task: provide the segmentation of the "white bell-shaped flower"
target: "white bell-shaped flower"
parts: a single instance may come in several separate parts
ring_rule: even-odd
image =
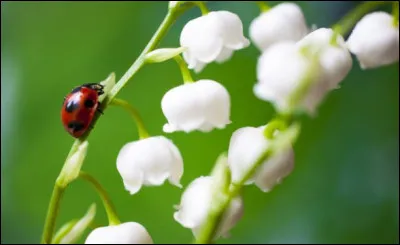
[[[230,58],[235,50],[242,49],[249,46],[250,42],[243,34],[243,26],[241,20],[236,14],[226,11],[214,11],[190,21],[185,25],[181,33],[180,40],[180,45],[188,49],[182,54],[188,65],[189,69],[193,69],[197,72],[199,72],[209,63],[215,61],[219,63],[224,62]]]
[[[304,37],[309,32],[304,15],[300,7],[294,3],[281,3],[266,11],[261,13],[258,17],[254,19],[250,25],[249,34],[251,39],[258,49],[262,51],[265,50],[273,44],[282,41],[297,41]]]
[[[183,160],[179,149],[174,145],[172,141],[162,136],[154,136],[125,144],[120,151],[117,158],[117,168],[122,178],[126,190],[133,194],[139,191],[142,185],[149,186],[157,186],[162,185],[167,178],[171,184],[180,187],[180,179],[183,174]]]
[[[391,64],[399,60],[399,25],[394,24],[393,16],[385,12],[378,11],[366,15],[356,24],[347,41],[348,48],[352,53],[356,55],[362,69],[374,68],[385,65]]]
[[[238,183],[253,166],[257,160],[266,149],[268,149],[270,142],[264,135],[264,127],[245,127],[237,130],[233,133],[230,142],[228,154],[228,164],[232,174],[232,183]],[[245,184],[251,184],[255,183],[262,191],[267,192],[271,190],[278,183],[285,177],[291,173],[294,168],[294,153],[291,146],[276,153],[271,157],[262,163],[255,173]]]
[[[205,223],[211,207],[213,199],[213,193],[215,189],[215,185],[213,177],[209,176],[202,176],[191,182],[182,195],[180,205],[176,206],[178,210],[174,213],[174,219],[182,225],[183,227],[191,229],[195,237],[198,237],[201,228]],[[215,240],[221,236],[225,237],[229,235],[229,230],[233,228],[234,226],[242,216],[243,212],[243,199],[239,196],[232,199],[229,207],[225,212],[219,227],[214,238]]]
[[[315,66],[311,75],[312,85],[306,92],[302,98],[300,104],[295,106],[313,114],[326,92],[325,88],[320,89],[321,85],[319,82],[322,69],[318,62],[315,65],[307,55],[303,54],[294,42],[280,42],[273,45],[265,51],[259,58],[257,66],[257,75],[258,81],[254,88],[254,92],[257,97],[263,100],[269,101],[274,104],[278,111],[285,111],[290,109],[289,101],[292,95],[309,71],[312,66]]]
[[[171,89],[163,96],[161,104],[163,112],[168,121],[168,123],[164,125],[163,130],[168,133],[176,131],[181,131],[188,132],[196,130],[204,132],[208,132],[215,128],[221,129],[231,122],[230,119],[230,97],[228,91],[220,84],[211,80],[201,80],[191,83],[187,83]]]
[[[337,35],[335,45],[331,42],[334,34],[334,30],[327,28],[319,28],[306,36],[296,44],[301,48],[308,48],[310,51],[319,52],[319,61],[323,70],[322,71],[322,79],[321,83],[326,83],[323,86],[329,89],[333,89],[337,88],[339,83],[347,76],[352,67],[352,59],[350,54],[347,48],[344,40],[341,35]]]
[[[153,241],[151,237],[145,227],[138,223],[134,222],[127,222],[118,225],[114,225],[110,226],[96,228],[89,234],[84,244],[153,244]]]

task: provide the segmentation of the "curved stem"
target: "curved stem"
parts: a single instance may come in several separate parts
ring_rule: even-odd
[[[258,157],[248,170],[247,169],[240,180],[232,183],[228,192],[218,189],[214,190],[211,207],[205,223],[201,229],[198,237],[195,243],[203,243],[205,244],[212,243],[223,217],[225,210],[227,210],[232,200],[241,193],[242,189],[247,181],[251,178],[260,166],[275,153],[287,147],[289,143],[292,144],[296,141],[299,131],[299,127],[297,123],[292,124],[290,127],[287,127],[291,121],[291,117],[278,115],[274,120],[267,124],[265,131],[273,132],[276,129],[282,129],[282,132],[276,137],[274,137],[270,143]]]
[[[335,33],[337,33],[343,36],[347,34],[356,23],[359,19],[360,19],[367,13],[379,6],[386,3],[390,3],[387,1],[372,1],[368,2],[367,0],[367,2],[360,4],[344,17],[336,24],[332,27],[335,31]]]
[[[194,6],[191,4],[186,4],[188,5],[182,8],[178,3],[175,7],[171,7],[164,19],[151,39],[142,52],[128,70],[114,86],[108,95],[106,96],[99,109],[104,111],[113,99],[127,83],[130,79],[146,62],[145,57],[146,54],[154,49],[160,42],[177,18],[187,10]],[[42,239],[42,243],[49,243],[53,234],[55,221],[57,214],[59,203],[63,189],[56,184],[54,188],[46,218]],[[79,147],[89,136],[92,129],[90,127],[83,136],[75,141],[68,154],[67,159],[76,152]],[[100,116],[96,114],[91,125],[94,126]]]
[[[104,100],[101,104],[101,110],[104,111],[114,98],[133,76],[146,62],[145,55],[155,49],[155,48],[160,42],[174,22],[178,18],[180,14],[183,14],[183,11],[179,9],[175,11],[175,9],[170,9],[163,21],[147,45],[139,56],[124,75],[120,79],[115,85],[108,95],[106,96]],[[85,141],[88,137],[92,129],[88,129],[84,135],[80,138],[76,140],[71,148],[69,155],[73,154],[81,143]],[[96,115],[93,120],[92,126],[95,125],[100,115]]]
[[[214,202],[206,220],[207,220],[198,237],[194,243],[201,244],[209,244],[213,242],[213,239],[218,229],[224,213],[227,209],[232,199],[237,196],[240,192],[246,181],[252,176],[253,176],[258,167],[267,159],[269,158],[272,152],[270,148],[268,148],[260,155],[256,161],[249,170],[245,173],[243,177],[239,182],[232,185],[227,197],[228,198],[213,200]]]
[[[120,106],[128,111],[134,119],[138,129],[139,138],[141,139],[148,138],[149,136],[148,132],[146,129],[139,113],[135,108],[126,101],[121,99],[115,98],[111,101],[111,105],[113,105]]]
[[[199,8],[203,16],[209,13],[209,11],[206,5],[203,1],[196,1],[195,3]]]
[[[186,64],[182,58],[181,55],[178,55],[174,57],[174,58],[178,65],[180,69],[184,83],[193,83],[193,78],[192,80],[191,74]]]
[[[266,12],[271,8],[271,7],[264,2],[262,1],[256,1],[256,3],[260,9],[261,13]]]
[[[290,95],[288,99],[289,109],[290,110],[289,114],[293,114],[295,109],[296,109],[296,105],[299,105],[308,91],[315,82],[318,82],[317,78],[318,70],[317,72],[319,61],[319,57],[320,53],[319,51],[315,53],[309,54],[307,48],[304,49],[305,54],[304,54],[310,61],[309,67],[307,69],[305,73],[301,79],[298,85]]]
[[[79,177],[91,183],[98,193],[101,198],[108,217],[109,223],[109,225],[116,225],[120,224],[120,220],[118,218],[117,214],[113,205],[107,193],[100,183],[92,176],[89,174],[85,172],[81,171],[79,175]]]
[[[45,219],[44,231],[42,237],[41,243],[44,244],[50,244],[52,240],[52,237],[54,232],[56,220],[57,215],[59,211],[60,203],[62,197],[65,189],[62,187],[56,182],[54,186],[47,213],[46,220]]]
[[[286,121],[285,121],[281,119],[276,119],[274,120],[273,120],[266,126],[264,130],[264,134],[267,139],[273,139],[274,137],[275,130],[284,131],[287,127]]]

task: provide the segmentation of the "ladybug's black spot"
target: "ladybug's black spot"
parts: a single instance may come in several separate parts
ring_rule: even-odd
[[[90,99],[86,99],[84,103],[85,107],[88,108],[93,108],[94,104],[95,105],[94,101]]]
[[[72,129],[74,132],[82,130],[84,128],[84,124],[78,121],[72,121],[68,123],[68,128]]]
[[[71,100],[66,104],[65,109],[65,111],[69,113],[71,113],[75,110],[79,108],[79,103],[77,103],[73,100]]]

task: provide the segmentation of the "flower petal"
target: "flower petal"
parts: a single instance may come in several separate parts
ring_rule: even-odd
[[[352,53],[356,55],[362,69],[376,68],[377,67],[393,63],[399,60],[399,26],[395,27],[393,23],[393,16],[385,12],[377,11],[366,15],[356,24],[347,41],[348,48]]]
[[[310,64],[310,60],[308,59],[300,53],[294,42],[281,42],[271,46],[270,48],[263,52],[258,61],[257,68],[257,74],[259,86],[256,88],[257,94],[261,99],[269,101],[272,97],[275,101],[270,101],[275,104],[278,110],[284,110],[288,107],[287,101],[289,97],[299,84],[309,68]],[[265,97],[260,97],[264,95],[268,95]]]
[[[256,178],[255,183],[261,190],[265,192],[269,192],[278,182],[279,184],[281,180],[292,172],[294,168],[294,153],[291,147],[280,153],[279,153],[272,157],[264,164],[262,166],[259,173]]]
[[[85,244],[153,244],[153,240],[147,231],[143,226],[138,223],[134,222],[127,222],[117,225],[97,228],[90,233],[86,239]]]
[[[201,80],[194,83],[184,84],[169,90],[164,96],[161,103],[163,112],[169,123],[163,126],[164,132],[170,132],[179,131],[190,132],[196,130],[207,132],[215,128],[223,128],[226,124],[230,123],[229,117],[230,115],[230,99],[229,94],[225,88],[220,84],[211,80]]]
[[[211,176],[201,176],[189,184],[182,196],[181,199],[180,209],[174,213],[174,219],[186,228],[190,228],[191,229],[200,226],[204,222],[209,210],[211,202],[211,196],[212,184],[213,184]]]
[[[258,128],[250,127],[246,127],[236,130],[232,135],[230,141],[228,153],[228,164],[232,174],[232,182],[237,183],[241,181],[246,173],[251,167],[264,150],[266,150],[269,144],[269,143],[265,138],[263,134],[263,130]],[[250,184],[254,182],[254,177],[251,177],[246,184]]]
[[[214,126],[219,125],[224,127],[226,124],[230,123],[229,116],[230,118],[230,97],[228,92],[225,87],[218,83],[212,80],[203,79],[196,82],[198,86],[197,91],[204,97],[202,98],[204,107],[203,109],[205,116],[206,122]]]
[[[264,127],[260,127],[256,128],[252,127],[245,127],[237,130],[233,133],[230,142],[228,154],[228,164],[232,174],[232,183],[236,183],[241,181],[250,169],[252,169],[258,158],[268,149],[270,142],[264,135]],[[246,184],[250,184],[255,183],[261,190],[266,192],[272,189],[276,183],[288,175],[293,170],[294,164],[294,155],[292,147],[287,146],[286,148],[274,153],[271,157],[263,162],[256,170],[255,174],[248,180]],[[274,135],[276,136],[280,132],[276,131]]]
[[[228,11],[216,11],[209,13],[216,15],[219,19],[223,26],[222,28],[223,32],[222,33],[225,47],[235,50],[242,49],[250,45],[250,41],[244,37],[243,32],[243,25],[238,15]]]
[[[267,49],[273,44],[284,41],[298,41],[308,33],[308,28],[306,24],[305,18],[300,7],[294,3],[281,3],[260,15],[251,22],[249,30],[250,36],[255,45],[262,51]]]
[[[219,55],[216,59],[217,64],[218,63],[222,63],[228,60],[232,57],[234,50],[230,49],[231,48],[224,47]]]
[[[188,22],[184,27],[181,34],[180,41],[181,46],[189,48],[187,52],[197,60],[201,61],[205,63],[209,63],[213,61],[218,56],[221,51],[223,47],[223,41],[219,34],[221,31],[221,24],[217,18],[213,14],[209,14],[204,16],[199,17]]]
[[[174,214],[174,219],[186,228],[190,228],[197,239],[200,231],[203,227],[210,211],[215,190],[215,184],[212,176],[201,176],[190,183],[184,192],[181,199],[180,205],[177,206],[178,210]],[[215,239],[223,235],[227,234],[230,229],[235,225],[242,216],[243,210],[243,202],[240,196],[233,199],[224,214],[221,222],[214,237]]]
[[[174,181],[170,183],[180,186],[179,180],[183,173],[183,161],[179,151],[173,143],[161,135],[152,137],[133,142],[127,144],[121,149],[117,159],[117,168],[123,180],[126,189],[132,194],[138,192],[142,185],[153,186],[157,186],[163,184],[167,178],[173,178]]]
[[[350,54],[341,35],[337,35],[336,45],[332,45],[331,42],[332,37],[334,34],[334,30],[327,28],[321,28],[312,32],[305,37],[296,44],[300,47],[308,47],[316,52],[321,50],[320,56],[319,60],[323,69],[323,83],[328,83],[328,87],[332,89],[336,88],[341,81],[347,76],[352,67],[352,59]]]
[[[215,61],[221,63],[229,59],[232,55],[233,51],[247,47],[250,43],[248,39],[243,36],[243,26],[241,20],[236,14],[226,11],[215,11],[189,21],[181,31],[180,42],[181,46],[188,49],[183,54],[184,59],[188,64],[189,69],[194,69],[197,73],[204,69],[207,64]]]

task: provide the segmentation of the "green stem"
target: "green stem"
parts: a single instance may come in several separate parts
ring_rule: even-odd
[[[308,52],[308,49],[305,48],[304,50],[303,48],[304,54],[310,60],[310,64],[303,77],[300,81],[298,85],[295,89],[290,96],[288,100],[289,108],[290,111],[289,114],[293,114],[295,109],[297,109],[296,106],[300,104],[305,95],[309,90],[314,83],[319,81],[317,81],[316,75],[318,74],[317,68],[318,69],[319,56],[319,52],[313,53]]]
[[[109,225],[116,225],[120,224],[120,220],[119,220],[114,207],[107,193],[103,187],[101,185],[94,177],[89,174],[85,172],[81,171],[79,175],[79,177],[91,183],[98,193],[101,198],[108,217],[109,223]]]
[[[203,244],[207,244],[212,242],[222,220],[224,212],[228,208],[230,203],[232,199],[239,195],[243,187],[247,180],[251,178],[260,166],[272,155],[273,151],[272,147],[267,147],[260,155],[252,166],[243,176],[238,182],[232,183],[231,187],[228,193],[223,190],[215,190],[215,193],[211,207],[212,207],[207,217],[205,225],[200,232],[198,238],[194,243]],[[272,140],[273,132],[277,129],[282,131],[286,129],[290,119],[289,117],[285,117],[288,119],[287,121],[279,115],[277,118],[268,123],[264,130],[264,134],[268,135]]]
[[[100,107],[104,111],[114,98],[127,83],[130,79],[146,62],[145,55],[155,49],[165,35],[178,17],[194,5],[190,4],[186,4],[186,7],[181,7],[179,4],[175,7],[170,8],[167,14],[157,30],[147,45],[139,56],[124,75],[121,78],[105,98]],[[58,209],[60,196],[63,190],[56,184],[51,198],[43,232],[42,241],[45,243],[50,243],[54,230],[54,225]],[[79,147],[89,136],[92,129],[90,127],[83,136],[75,141],[70,150],[67,159],[76,152]],[[96,114],[91,125],[94,126],[100,116]]]
[[[181,55],[178,55],[174,57],[174,58],[178,65],[180,69],[184,82],[185,83],[193,83],[193,78],[192,80],[191,74],[187,66],[187,65],[182,58]]]
[[[393,24],[396,28],[399,24],[399,2],[397,1],[393,1],[392,11],[393,19]]]
[[[271,7],[264,2],[262,1],[256,1],[256,3],[260,9],[261,13],[266,12],[269,10],[270,10]]]
[[[277,119],[273,120],[266,126],[264,130],[264,134],[267,139],[273,139],[274,137],[275,130],[283,131],[284,130],[287,128],[287,122],[281,119]]]
[[[120,79],[115,85],[108,95],[100,105],[103,112],[120,91],[137,72],[146,62],[145,55],[155,49],[167,32],[172,25],[179,16],[184,12],[180,9],[176,11],[174,9],[170,9],[163,21],[147,45],[139,56],[128,70]],[[69,155],[73,154],[81,143],[88,138],[92,129],[88,129],[86,133],[79,139],[76,140],[71,149]],[[95,125],[99,117],[97,114],[93,120],[92,126]]]
[[[145,127],[142,119],[138,111],[131,105],[126,101],[121,99],[115,98],[111,101],[111,105],[113,105],[120,106],[128,111],[131,115],[135,121],[138,129],[139,138],[142,139],[148,138],[149,136],[148,132]]]
[[[207,223],[206,223],[197,239],[193,242],[196,244],[208,244],[213,243],[213,238],[214,238],[220,224],[222,220],[224,212],[228,207],[233,197],[227,196],[227,197],[220,200],[216,200],[214,199],[212,204],[212,208],[209,213],[207,219]]]
[[[272,151],[268,148],[262,153],[253,165],[245,174],[239,182],[232,184],[231,188],[228,194],[227,198],[222,198],[218,199],[214,198],[212,207],[213,207],[210,211],[206,220],[207,220],[198,237],[194,243],[201,244],[209,244],[213,242],[213,239],[218,229],[223,217],[225,210],[227,210],[232,199],[236,197],[240,192],[246,181],[252,176],[253,176],[258,167],[267,159],[271,156]]]
[[[41,243],[44,244],[50,244],[52,240],[52,237],[54,232],[56,220],[57,215],[59,211],[60,203],[62,197],[65,189],[63,188],[56,182],[53,188],[53,190],[48,209],[47,216],[45,221],[44,230]]]
[[[203,1],[196,1],[195,3],[199,8],[203,16],[208,14],[209,12],[209,11],[206,5]]]
[[[368,2],[365,2],[359,5],[344,17],[336,24],[332,27],[337,33],[343,36],[346,35],[357,22],[360,19],[367,13],[374,9],[383,4],[388,3],[387,1],[372,1]]]

